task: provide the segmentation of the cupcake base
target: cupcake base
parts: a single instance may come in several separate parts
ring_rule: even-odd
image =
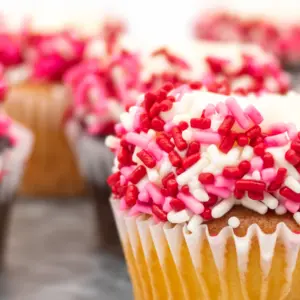
[[[299,255],[300,235],[294,232],[283,223],[278,223],[279,218],[273,219],[272,215],[266,217],[260,216],[261,221],[259,225],[250,223],[247,215],[243,221],[244,227],[248,226],[245,235],[239,236],[230,227],[223,224],[218,224],[218,233],[214,233],[214,229],[211,224],[199,226],[199,231],[192,233],[188,232],[185,226],[169,224],[155,224],[153,219],[145,216],[131,217],[119,210],[117,201],[112,201],[114,212],[122,242],[133,286],[135,299],[202,299],[259,300],[299,299],[300,289],[298,282],[300,274],[300,260]],[[264,233],[261,228],[265,224],[265,228],[274,229],[268,233]],[[256,222],[255,218],[251,220]]]
[[[51,196],[66,197],[80,195],[84,194],[84,185],[77,168],[62,127],[62,120],[64,112],[68,104],[68,100],[61,85],[53,84],[24,83],[14,86],[11,90],[5,103],[5,109],[10,116],[22,123],[33,131],[36,139],[35,146],[26,171],[21,193],[28,196],[51,197]]]
[[[94,206],[97,236],[97,241],[100,248],[108,249],[118,254],[122,253],[118,236],[109,200],[110,194],[110,190],[106,183],[106,179],[110,174],[113,162],[113,157],[111,151],[104,145],[104,138],[93,137],[86,135],[76,123],[68,122],[66,129],[66,133],[72,149],[76,157],[81,174],[86,181],[93,198],[93,204]]]

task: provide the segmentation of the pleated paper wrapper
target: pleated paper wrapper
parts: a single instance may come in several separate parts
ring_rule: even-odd
[[[11,87],[10,91],[4,105],[6,111],[12,118],[20,122],[34,133],[36,140],[34,149],[27,168],[22,189],[22,193],[26,195],[33,196],[49,197],[54,196],[72,196],[81,195],[84,191],[84,186],[76,166],[74,159],[65,136],[62,122],[65,111],[69,104],[70,100],[65,89],[61,84],[47,83],[38,83],[24,82]]]
[[[0,185],[0,269],[2,269],[4,261],[4,256],[6,247],[7,235],[9,231],[9,225],[12,206],[23,176],[24,170],[33,145],[33,136],[31,132],[18,124],[13,124],[11,132],[16,139],[17,144],[16,144],[15,148],[7,150],[1,158],[5,174],[1,180]]]
[[[257,225],[251,225],[244,237],[237,236],[229,226],[222,229],[218,235],[211,236],[206,225],[200,225],[198,231],[191,234],[185,226],[168,223],[155,223],[151,217],[141,216],[131,216],[119,209],[119,202],[111,199],[112,206],[133,286],[134,299],[206,299],[213,300],[217,299],[240,300],[246,299],[265,300],[275,300],[280,299],[293,300],[300,299],[300,260],[299,255],[300,235],[292,232],[282,223],[278,225],[273,234],[264,234]]]
[[[110,150],[105,145],[104,138],[97,138],[87,135],[77,123],[73,121],[69,121],[66,126],[66,134],[77,161],[79,170],[80,170],[82,176],[85,180],[92,195],[94,206],[98,242],[100,246],[111,249],[118,254],[121,253],[119,240],[109,200],[110,190],[106,182],[107,178],[111,173],[113,162],[113,156]]]

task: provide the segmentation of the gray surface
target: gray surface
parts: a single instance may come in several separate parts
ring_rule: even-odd
[[[6,271],[0,280],[0,300],[109,300],[119,299],[124,300],[132,299],[130,283],[128,278],[123,260],[106,252],[99,252],[95,245],[95,241],[92,205],[87,201],[68,201],[64,202],[34,201],[21,201],[15,205],[9,241]]]

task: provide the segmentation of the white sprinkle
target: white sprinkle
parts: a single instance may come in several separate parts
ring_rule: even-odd
[[[177,177],[177,181],[179,185],[184,185],[188,183],[191,177],[192,177],[197,174],[199,174],[202,170],[204,168],[209,164],[209,160],[206,158],[201,158],[200,160],[186,171],[178,176]]]
[[[285,180],[285,185],[295,192],[296,193],[300,193],[300,184],[294,177],[290,176],[288,176]]]
[[[169,222],[172,223],[179,224],[184,223],[190,220],[190,216],[189,212],[185,209],[178,212],[174,211],[170,211],[167,216]]]
[[[239,159],[241,151],[238,148],[234,148],[230,150],[226,156],[227,164],[228,165],[236,164],[236,163]]]
[[[190,119],[191,119],[189,115],[187,114],[179,114],[175,116],[174,117],[172,121],[173,123],[177,125],[182,121],[184,121],[189,123]]]
[[[192,130],[188,129],[187,129],[183,131],[182,134],[183,139],[184,139],[188,142],[190,142],[192,140],[193,134]]]
[[[187,229],[191,232],[195,232],[195,231],[199,226],[200,225],[203,223],[203,218],[199,215],[194,215],[190,220],[187,226]]]
[[[191,179],[188,184],[190,191],[195,190],[201,188],[201,186],[202,186],[198,180],[197,176],[195,176],[192,178]]]
[[[296,212],[293,216],[294,220],[296,221],[299,226],[300,224],[300,212]]]
[[[209,196],[208,195],[205,191],[205,190],[201,188],[197,188],[199,189],[196,189],[192,191],[191,192],[191,193],[195,198],[201,202],[207,202],[209,200]]]
[[[239,227],[240,223],[240,220],[236,217],[230,217],[228,221],[228,225],[232,227],[232,228],[236,228]]]
[[[258,213],[263,215],[264,214],[268,211],[268,207],[266,205],[259,201],[253,200],[246,196],[240,200],[243,206],[254,211],[258,212]]]
[[[156,132],[152,129],[149,129],[147,133],[147,136],[153,138],[156,136]]]
[[[268,207],[268,208],[273,210],[277,208],[278,206],[278,199],[277,199],[270,194],[268,193],[264,193],[264,200],[261,201]]]
[[[207,152],[209,156],[210,159],[213,160],[220,156],[220,153],[216,145],[213,144],[207,147]]]
[[[259,171],[257,170],[255,170],[252,174],[252,178],[256,180],[261,180],[261,176]]]
[[[252,147],[247,145],[248,146],[245,146],[242,152],[241,156],[241,160],[250,160],[253,156],[253,149]]]
[[[148,177],[150,182],[157,183],[159,181],[160,177],[158,173],[155,169],[148,169],[147,167],[147,171]]]
[[[275,210],[275,213],[278,215],[284,215],[287,211],[286,207],[284,205],[280,204],[279,204]]]
[[[235,203],[235,199],[233,197],[231,198],[225,199],[219,203],[214,206],[212,210],[212,217],[215,218],[219,218],[223,216],[232,208]]]
[[[160,176],[163,177],[169,173],[169,171],[170,173],[173,167],[169,160],[170,159],[163,159],[163,161],[160,167],[159,172]]]

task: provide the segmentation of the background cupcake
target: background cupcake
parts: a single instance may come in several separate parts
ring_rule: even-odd
[[[299,95],[293,94],[286,96],[264,95],[260,98],[227,96],[193,90],[193,85],[169,91],[162,100],[157,92],[155,96],[147,94],[129,111],[122,115],[117,136],[108,140],[108,145],[115,153],[115,162],[113,172],[108,181],[112,189],[112,203],[134,289],[135,298],[171,298],[176,296],[180,298],[235,299],[297,299],[297,286],[299,239],[299,168],[298,130],[299,124],[298,111]],[[158,104],[161,108],[168,97],[174,99],[168,109],[153,109]],[[156,126],[155,119],[160,119],[161,127]],[[287,106],[295,110],[283,109]]]

